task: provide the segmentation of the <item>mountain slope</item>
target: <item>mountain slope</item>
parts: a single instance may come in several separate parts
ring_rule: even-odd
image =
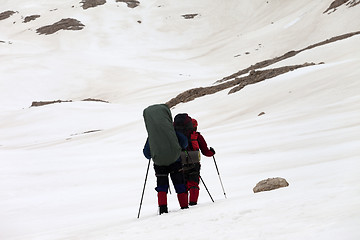
[[[360,30],[357,20],[360,13],[358,1],[347,1],[326,12],[334,1],[226,1],[142,1],[133,9],[124,2],[110,1],[92,8],[83,9],[81,1],[39,1],[32,3],[21,0],[3,2],[0,12],[13,11],[12,15],[0,21],[0,92],[0,213],[0,238],[8,240],[25,239],[181,239],[186,238],[209,239],[339,239],[354,240],[360,237],[357,227],[360,220],[359,169],[359,90],[360,36],[356,35],[326,44],[304,49],[331,38]],[[215,156],[228,198],[225,199],[212,158],[202,157],[202,176],[216,203],[212,202],[202,184],[198,206],[185,211],[179,210],[175,194],[169,195],[169,214],[157,216],[154,169],[149,172],[140,219],[136,219],[148,161],[141,155],[146,134],[141,111],[150,104],[166,102],[187,90],[221,85],[217,81],[229,76],[224,83],[262,71],[307,63],[317,64],[293,70],[254,84],[246,85],[239,91],[229,94],[230,87],[174,106],[171,113],[187,112],[198,120],[200,131],[217,152]],[[251,189],[261,180],[270,177],[285,177],[290,187],[268,192],[254,194]],[[52,34],[38,34],[35,30],[69,18],[78,20],[84,27],[79,30],[60,30]],[[268,65],[255,64],[282,56],[290,51],[301,51]],[[70,101],[29,108],[33,101],[58,101]],[[250,66],[258,66],[252,74],[247,71],[231,76]],[[30,22],[23,22],[27,16],[41,15]],[[81,101],[88,98],[107,101]]]

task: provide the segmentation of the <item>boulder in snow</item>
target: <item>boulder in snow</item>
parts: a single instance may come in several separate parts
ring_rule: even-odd
[[[280,178],[278,177],[276,178],[269,178],[265,180],[260,181],[253,189],[254,193],[265,191],[268,191],[280,188],[289,186],[289,184],[284,178]]]

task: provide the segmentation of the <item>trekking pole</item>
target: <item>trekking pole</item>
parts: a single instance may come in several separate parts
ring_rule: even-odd
[[[214,201],[208,189],[203,180],[201,176],[199,176],[201,181],[206,189],[212,201],[213,203]]]
[[[141,198],[139,209],[137,218],[139,218],[142,204],[144,193],[147,180],[148,173],[151,159],[149,159],[149,160],[146,173],[144,184]]]
[[[169,194],[173,194],[171,192],[170,185],[169,183],[169,189],[168,187]]]
[[[220,175],[216,161],[214,155],[213,158],[216,168],[219,179],[221,184],[222,188],[225,198],[227,198],[226,195],[222,181]]]

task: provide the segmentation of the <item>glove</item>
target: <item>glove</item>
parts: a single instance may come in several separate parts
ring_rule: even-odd
[[[214,153],[212,154],[215,154],[215,150],[211,147],[210,146],[210,151]]]

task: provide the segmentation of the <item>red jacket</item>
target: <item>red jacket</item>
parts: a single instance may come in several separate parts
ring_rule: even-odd
[[[199,145],[199,149],[200,149],[202,154],[208,157],[212,157],[214,154],[208,147],[206,142],[203,136],[198,132],[196,132],[198,145]],[[191,148],[191,143],[189,143],[189,147]]]

